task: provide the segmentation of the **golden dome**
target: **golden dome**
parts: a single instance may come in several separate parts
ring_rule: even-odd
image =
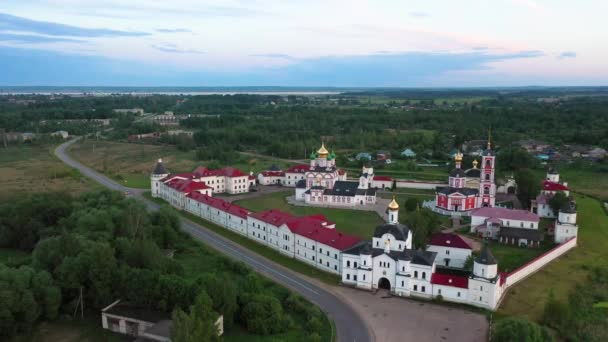
[[[461,162],[463,158],[463,154],[459,152],[457,152],[454,157],[455,161],[460,162]]]
[[[396,202],[395,197],[394,195],[393,198],[391,202],[389,203],[388,208],[391,210],[398,210],[399,208],[399,204]]]
[[[321,158],[322,157],[326,156],[330,153],[329,152],[325,147],[323,142],[321,147],[317,152]]]
[[[473,164],[473,168],[477,168],[478,162],[479,161],[475,160],[471,163]]]

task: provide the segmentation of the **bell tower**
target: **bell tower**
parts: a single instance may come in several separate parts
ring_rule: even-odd
[[[488,137],[487,148],[482,152],[481,167],[479,186],[480,201],[478,207],[494,207],[495,205],[496,188],[495,181],[495,155],[491,147],[491,130],[489,130]]]

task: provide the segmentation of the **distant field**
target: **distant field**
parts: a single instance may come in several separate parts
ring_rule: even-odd
[[[136,144],[89,140],[74,144],[70,149],[70,154],[86,165],[98,171],[107,175],[129,187],[146,189],[150,187],[149,178],[158,158],[162,158],[165,165],[169,172],[175,173],[188,172],[201,165],[205,165],[209,162],[196,160],[194,151],[184,152],[178,150],[175,146],[163,145]],[[273,161],[269,158],[247,157],[242,156],[237,161],[224,165],[238,168],[247,173],[251,171],[256,172],[267,169],[274,163],[286,168],[286,163]]]
[[[573,290],[576,285],[585,281],[589,272],[592,267],[601,265],[605,267],[608,262],[606,258],[606,249],[608,245],[608,217],[597,200],[581,195],[576,196],[578,207],[578,221],[579,225],[578,246],[574,249],[510,289],[499,309],[499,314],[524,316],[537,321],[541,320],[545,303],[551,290],[555,293],[556,298],[565,300],[569,292]]]
[[[297,215],[301,216],[305,215],[322,214],[326,216],[329,220],[336,223],[336,226],[339,231],[357,236],[361,238],[371,238],[376,226],[384,222],[376,212],[355,210],[326,208],[313,207],[293,206],[288,204],[285,199],[288,196],[293,194],[295,190],[291,190],[273,193],[267,195],[246,200],[240,200],[235,203],[253,211],[262,211],[272,209],[277,209]]]
[[[56,191],[65,191],[71,193],[80,193],[97,186],[97,184],[81,176],[79,172],[65,165],[53,155],[54,146],[38,146],[23,145],[19,146],[12,146],[6,149],[0,148],[0,200],[5,199],[15,194],[22,193]]]

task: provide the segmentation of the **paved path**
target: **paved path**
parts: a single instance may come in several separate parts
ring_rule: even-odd
[[[195,238],[209,246],[230,257],[243,262],[258,272],[298,293],[320,307],[335,322],[337,341],[372,341],[372,334],[366,323],[354,309],[340,297],[336,296],[333,292],[299,274],[282,267],[267,259],[256,254],[205,228],[186,219],[181,218],[182,229],[190,234]],[[73,159],[66,153],[66,149],[80,138],[61,144],[55,151],[56,156],[66,164],[77,169],[84,175],[113,190],[124,191],[129,189],[96,172]],[[159,205],[142,197],[141,192],[134,192],[129,188],[135,198],[145,203],[149,210],[158,210]]]

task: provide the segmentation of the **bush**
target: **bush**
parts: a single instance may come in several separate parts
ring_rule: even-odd
[[[510,342],[515,341],[538,342],[550,342],[555,341],[546,328],[542,327],[535,323],[522,318],[507,318],[497,322],[494,327],[492,342]]]
[[[283,323],[285,319],[282,306],[277,298],[266,295],[254,295],[242,310],[242,319],[248,331],[254,333],[262,335],[268,335],[282,332],[286,329]]]

